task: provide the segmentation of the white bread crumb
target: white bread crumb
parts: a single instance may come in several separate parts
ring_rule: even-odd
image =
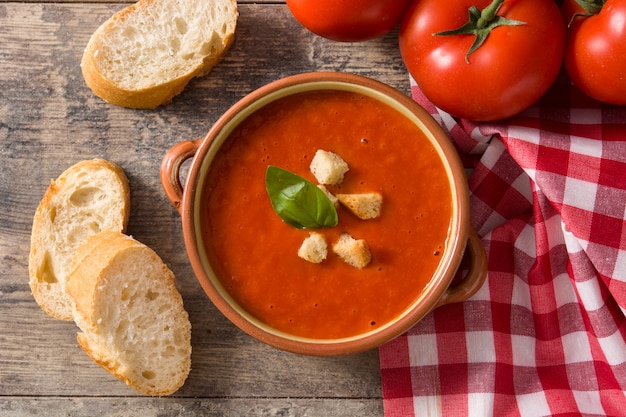
[[[343,181],[344,175],[349,169],[347,163],[339,156],[333,152],[321,150],[317,150],[315,155],[311,162],[310,169],[320,184],[333,185],[341,183]]]
[[[320,263],[327,258],[327,244],[325,239],[323,235],[315,232],[311,232],[307,238],[303,242],[298,251],[298,256],[312,263]]]
[[[371,193],[345,194],[337,194],[336,197],[341,204],[342,204],[358,217],[364,220],[367,220],[379,217],[381,213],[383,199],[381,194],[376,192]]]
[[[362,239],[357,240],[347,233],[342,233],[338,241],[333,246],[333,250],[343,261],[356,268],[363,268],[371,262],[371,253],[368,245],[366,241]]]
[[[331,202],[335,207],[336,208],[338,208],[339,204],[339,202],[338,198],[329,191],[323,184],[319,184],[317,187],[324,192]]]

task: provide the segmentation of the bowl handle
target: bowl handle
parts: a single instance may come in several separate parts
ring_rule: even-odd
[[[165,155],[162,161],[160,169],[160,179],[165,192],[170,201],[178,212],[182,214],[183,186],[180,177],[180,168],[183,162],[195,156],[201,141],[197,140],[183,141],[173,146]]]
[[[475,231],[471,228],[465,253],[469,252],[470,262],[467,274],[460,283],[454,285],[448,288],[436,306],[464,301],[476,293],[482,286],[486,278],[488,266],[487,259],[484,247],[480,238]]]

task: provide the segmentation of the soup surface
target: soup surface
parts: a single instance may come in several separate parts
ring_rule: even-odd
[[[260,109],[238,126],[214,159],[203,193],[203,237],[208,257],[224,287],[244,309],[261,321],[279,330],[302,337],[331,339],[348,337],[370,331],[391,321],[416,299],[436,269],[445,249],[452,215],[451,190],[443,165],[434,147],[421,131],[398,111],[368,96],[341,91],[304,92],[275,101]],[[376,219],[361,220],[343,207],[338,208],[339,224],[335,227],[314,230],[325,235],[329,248],[328,258],[320,264],[309,263],[297,255],[298,249],[311,230],[300,230],[285,224],[273,210],[265,188],[265,172],[268,165],[275,165],[295,173],[315,183],[315,178],[308,168],[317,149],[334,152],[343,158],[350,168],[340,185],[327,187],[333,193],[354,193],[379,192],[383,197],[382,215]],[[352,268],[331,251],[341,232],[349,232],[355,239],[365,239],[372,253],[372,262],[362,269]]]

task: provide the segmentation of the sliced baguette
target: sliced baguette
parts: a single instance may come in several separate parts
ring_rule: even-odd
[[[95,362],[139,392],[151,396],[169,395],[179,389],[184,383],[190,370],[191,358],[191,325],[181,297],[174,284],[174,275],[153,250],[134,239],[119,232],[106,231],[90,237],[87,242],[79,247],[74,257],[72,270],[67,286],[67,291],[74,300],[74,320],[81,330],[77,338],[81,347]]]
[[[84,80],[95,94],[109,103],[125,107],[151,109],[168,103],[183,90],[192,78],[206,75],[223,57],[233,42],[238,15],[236,0],[139,0],[138,2],[117,12],[94,32],[83,54],[81,65]]]
[[[65,291],[66,281],[70,271],[72,258],[77,247],[90,236],[104,230],[124,231],[128,222],[130,210],[130,192],[128,180],[122,169],[114,163],[101,159],[94,159],[80,162],[70,167],[49,185],[34,215],[29,258],[29,284],[35,300],[45,312],[54,317],[64,320],[72,320],[72,301]]]

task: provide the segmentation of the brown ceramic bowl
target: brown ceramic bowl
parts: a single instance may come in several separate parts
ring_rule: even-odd
[[[204,291],[219,310],[240,329],[259,340],[275,347],[291,352],[321,356],[355,353],[375,348],[405,332],[436,307],[465,300],[476,292],[483,284],[486,276],[486,257],[482,243],[470,225],[469,196],[466,175],[455,149],[446,134],[428,113],[408,96],[387,85],[365,77],[343,73],[307,73],[284,78],[269,84],[251,93],[232,106],[212,127],[204,138],[182,142],[171,148],[164,157],[161,168],[161,180],[166,194],[181,215],[184,240],[191,264]],[[318,90],[340,90],[354,92],[372,97],[398,110],[420,128],[430,140],[446,168],[452,194],[452,215],[446,246],[437,269],[426,286],[411,305],[394,319],[375,329],[355,336],[331,339],[316,339],[291,335],[273,328],[257,319],[236,303],[215,274],[206,254],[202,240],[203,191],[207,172],[216,154],[235,127],[257,110],[277,99],[301,92]],[[463,278],[459,283],[452,284],[464,256],[471,261]],[[181,165],[190,158],[191,162],[185,180],[185,185],[181,184]]]

